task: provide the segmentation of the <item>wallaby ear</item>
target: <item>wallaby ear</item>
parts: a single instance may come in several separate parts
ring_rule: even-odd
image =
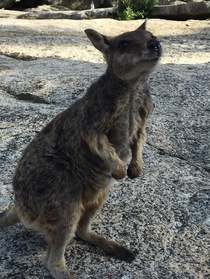
[[[146,30],[146,26],[148,19],[145,19],[144,23],[136,30],[141,29]]]
[[[92,43],[95,48],[96,48],[104,54],[106,54],[110,46],[109,38],[96,31],[92,29],[86,29],[85,32],[87,36]]]

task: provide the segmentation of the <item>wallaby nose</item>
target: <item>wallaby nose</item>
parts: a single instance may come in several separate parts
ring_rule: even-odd
[[[148,43],[147,45],[148,49],[157,51],[158,55],[161,55],[161,51],[162,53],[161,48],[162,50],[160,42],[156,40],[153,40],[149,42]]]

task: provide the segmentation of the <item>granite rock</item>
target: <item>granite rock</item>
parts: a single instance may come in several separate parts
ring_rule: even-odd
[[[91,9],[79,11],[71,10],[69,10],[62,6],[52,6],[44,5],[37,8],[30,9],[28,13],[28,9],[26,10],[18,16],[16,17],[19,19],[71,19],[78,20],[85,19],[106,18],[114,18],[116,15],[117,9],[116,7],[106,8],[102,8],[91,10]]]
[[[149,20],[147,28],[160,37],[165,53],[159,68],[151,77],[150,86],[155,106],[147,126],[148,139],[144,151],[144,167],[141,176],[133,180],[126,178],[116,183],[111,190],[106,204],[94,220],[93,229],[98,233],[119,241],[137,253],[136,260],[132,263],[128,264],[106,255],[99,249],[77,239],[72,240],[66,251],[66,263],[76,278],[85,279],[91,278],[98,279],[185,279],[198,278],[207,279],[210,273],[209,264],[210,193],[209,160],[210,125],[209,120],[209,57],[207,53],[208,47],[209,21],[168,22],[163,20]],[[71,20],[36,20],[30,21],[13,18],[14,14],[12,11],[9,18],[0,18],[0,49],[0,167],[1,176],[0,183],[0,212],[5,209],[13,202],[12,189],[12,176],[23,149],[40,129],[58,113],[67,107],[83,94],[90,83],[105,71],[105,64],[99,53],[91,45],[86,38],[83,31],[88,26],[106,34],[112,35],[136,28],[141,24],[141,20],[133,22],[119,22],[109,19],[75,21]],[[38,278],[47,279],[51,278],[48,272],[43,266],[46,244],[42,234],[24,228],[22,223],[0,230],[0,278],[5,279]],[[6,10],[4,16],[9,15]]]
[[[160,4],[156,5],[154,9],[149,16],[153,17],[169,19],[176,19],[180,20],[193,19],[205,19],[210,17],[210,1],[205,1],[201,0],[195,1],[178,1],[168,2],[170,3],[164,2],[161,6]]]

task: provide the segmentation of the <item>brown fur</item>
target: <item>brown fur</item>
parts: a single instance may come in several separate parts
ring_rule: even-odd
[[[102,52],[108,65],[105,74],[92,84],[85,95],[66,110],[54,118],[47,126],[42,129],[25,149],[15,172],[13,183],[15,198],[15,204],[7,211],[0,214],[0,227],[8,226],[20,221],[28,227],[45,233],[48,249],[45,263],[54,278],[59,279],[74,278],[66,268],[64,256],[65,247],[75,234],[82,239],[101,247],[105,252],[117,255],[120,259],[131,261],[135,258],[133,253],[116,242],[108,240],[94,233],[91,229],[91,220],[102,206],[108,194],[110,187],[114,180],[123,178],[126,174],[126,167],[131,152],[132,157],[127,172],[130,178],[138,177],[142,169],[142,152],[145,139],[145,124],[152,107],[152,100],[146,83],[150,73],[155,69],[161,55],[161,46],[154,36],[145,29],[145,23],[136,30],[111,38],[103,35],[94,30],[88,29],[84,31],[94,46]]]

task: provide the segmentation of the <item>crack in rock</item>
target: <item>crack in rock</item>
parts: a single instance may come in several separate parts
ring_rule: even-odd
[[[16,96],[15,97],[20,100],[28,101],[32,101],[36,103],[43,104],[51,104],[51,103],[36,95],[33,95],[29,93],[22,93]]]
[[[153,143],[147,141],[146,143],[150,146],[157,150],[160,155],[167,155],[171,157],[180,159],[181,160],[185,161],[189,164],[196,167],[200,168],[210,173],[210,168],[196,162],[194,162],[178,154],[173,153],[165,150],[162,148],[160,148],[154,144],[151,144]]]
[[[8,53],[0,52],[0,55],[4,56],[18,60],[29,61],[38,60],[39,58],[33,56],[22,54],[17,52],[13,53]]]

